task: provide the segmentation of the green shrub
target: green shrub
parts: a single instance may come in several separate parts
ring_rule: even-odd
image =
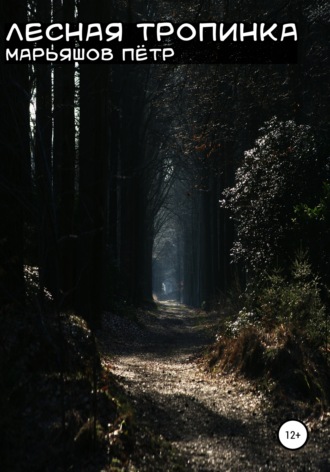
[[[321,295],[322,285],[319,277],[314,274],[305,252],[299,250],[293,263],[289,274],[285,275],[284,270],[276,269],[270,274],[266,275],[256,283],[248,287],[244,296],[244,306],[238,313],[235,319],[227,322],[225,326],[227,335],[234,336],[239,335],[240,331],[251,326],[263,328],[267,330],[282,324],[301,331],[312,343],[318,346],[325,345],[327,341],[327,319],[328,315],[325,304]]]
[[[299,125],[292,120],[283,122],[274,117],[265,123],[253,148],[245,151],[241,165],[236,171],[234,187],[224,189],[223,198],[220,202],[221,207],[229,210],[236,227],[236,235],[231,253],[233,262],[243,262],[250,272],[257,274],[272,267],[278,260],[282,262],[287,261],[297,244],[297,237],[305,239],[304,233],[297,231],[297,224],[293,221],[298,217],[296,208],[303,202],[306,208],[313,207],[319,202],[319,191],[327,171],[326,160],[318,150],[316,137],[309,126]],[[322,207],[319,211],[324,212],[325,199],[323,199]]]
[[[235,337],[239,335],[243,329],[246,329],[250,327],[255,327],[260,326],[260,321],[258,315],[252,311],[248,311],[246,307],[244,307],[239,311],[235,320],[227,321],[225,324],[225,334],[231,337],[231,336]]]

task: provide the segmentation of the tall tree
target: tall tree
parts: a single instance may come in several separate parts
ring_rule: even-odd
[[[39,64],[35,66],[36,78],[36,116],[35,161],[36,203],[38,218],[36,224],[38,231],[38,254],[39,276],[41,291],[45,286],[50,290],[53,295],[57,297],[58,293],[58,279],[57,256],[56,252],[57,244],[57,230],[55,216],[55,205],[53,189],[53,171],[52,148],[53,131],[52,116],[53,109],[52,96],[52,77],[51,66],[48,64]],[[51,21],[52,4],[51,0],[37,0],[36,5],[36,19],[41,22],[50,23]]]
[[[76,306],[79,313],[92,325],[99,325],[102,308],[102,300],[107,221],[108,173],[110,144],[108,123],[109,115],[108,105],[109,67],[103,64],[83,64],[80,68],[80,126],[79,149],[79,190],[78,213],[78,256],[77,279]],[[79,7],[79,20],[83,22],[99,21],[100,22],[109,17],[109,7],[107,2],[103,1],[97,4],[93,4],[87,0],[81,0]]]
[[[0,198],[1,218],[0,241],[0,306],[9,304],[20,305],[24,303],[24,279],[23,274],[24,252],[24,216],[31,208],[28,200],[29,192],[30,157],[29,130],[29,110],[30,100],[29,73],[27,65],[7,64],[1,66],[0,73],[1,107],[2,116],[0,130],[0,143],[2,151],[0,162]],[[7,23],[11,23],[19,21],[23,22],[27,20],[27,4],[19,0],[14,1],[1,3],[0,14],[2,19],[1,28]],[[1,42],[4,37],[3,29],[1,35]]]
[[[76,244],[74,220],[75,194],[76,135],[75,130],[75,66],[72,62],[68,64],[57,64],[54,68],[54,141],[53,157],[54,179],[54,190],[56,206],[56,217],[58,228],[58,238],[59,276],[62,307],[73,307],[75,279],[75,259]],[[54,2],[54,21],[73,23],[75,19],[75,0],[65,0],[62,6],[62,1]]]

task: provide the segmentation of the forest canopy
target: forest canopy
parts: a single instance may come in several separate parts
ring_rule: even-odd
[[[246,268],[263,272],[276,262],[285,265],[299,245],[308,249],[314,269],[327,277],[327,244],[323,229],[327,216],[324,208],[322,223],[310,217],[312,209],[328,202],[323,192],[328,183],[329,113],[325,98],[328,93],[326,39],[327,10],[309,2],[279,2],[261,7],[257,2],[208,2],[207,10],[194,2],[187,8],[117,1],[111,5],[90,6],[87,1],[26,2],[18,0],[2,8],[6,24],[31,24],[26,31],[13,27],[9,35],[36,41],[45,34],[50,38],[67,34],[67,38],[121,40],[121,24],[134,23],[148,39],[151,31],[165,40],[191,25],[191,36],[207,34],[217,41],[229,37],[237,40],[243,24],[254,23],[250,34],[260,31],[270,39],[278,31],[297,40],[295,25],[299,23],[298,64],[252,64],[130,65],[90,63],[52,64],[7,64],[2,73],[4,112],[8,119],[3,124],[1,138],[5,152],[2,164],[2,184],[5,231],[1,241],[4,258],[3,301],[25,302],[24,265],[38,266],[41,294],[46,287],[60,306],[72,306],[93,319],[117,292],[134,303],[152,299],[153,284],[159,287],[166,277],[157,272],[152,275],[153,267],[169,273],[175,293],[188,303],[198,305],[228,289],[237,272],[244,286]],[[174,245],[171,268],[166,268],[152,251],[160,243]],[[233,22],[221,39],[221,26]],[[9,199],[7,188],[17,189]],[[319,244],[312,244],[312,230]]]

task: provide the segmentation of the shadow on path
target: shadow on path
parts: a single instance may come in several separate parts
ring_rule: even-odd
[[[187,471],[243,471],[247,470],[288,471],[323,471],[330,470],[327,448],[322,449],[317,442],[317,438],[312,438],[299,453],[285,450],[277,442],[277,430],[283,420],[265,412],[262,396],[256,395],[248,382],[238,381],[229,376],[212,378],[199,369],[193,359],[212,339],[212,329],[217,317],[171,302],[163,302],[156,313],[146,313],[140,321],[145,326],[130,337],[128,333],[122,333],[122,338],[112,343],[114,359],[115,373],[134,403],[139,423],[149,425],[156,435],[161,435],[177,448]],[[150,472],[155,470],[164,471],[156,460],[154,464],[148,463],[142,471]],[[327,444],[328,438],[321,438],[323,442]]]

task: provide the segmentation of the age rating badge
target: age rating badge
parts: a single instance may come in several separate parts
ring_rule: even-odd
[[[308,430],[304,423],[298,420],[290,420],[283,423],[280,427],[278,433],[278,437],[279,441],[284,448],[291,450],[296,450],[301,448],[305,445],[308,440],[309,435]]]

